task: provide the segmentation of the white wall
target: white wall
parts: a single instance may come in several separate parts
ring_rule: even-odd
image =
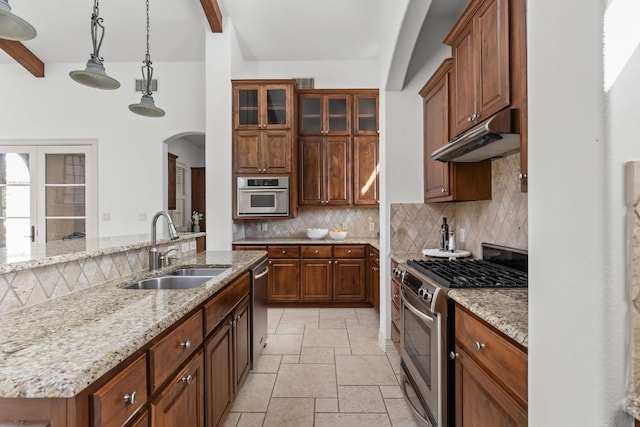
[[[588,8],[581,0],[564,1],[539,0],[528,2],[529,172],[529,424],[534,426],[631,426],[631,420],[623,414],[621,404],[624,396],[626,305],[625,300],[624,245],[623,161],[639,157],[637,114],[640,106],[637,95],[638,58],[627,66],[624,79],[618,82],[609,100],[611,109],[607,111],[607,100],[603,88],[603,23],[605,0],[591,2]]]
[[[99,220],[99,232],[101,236],[148,233],[152,214],[163,207],[163,166],[166,162],[163,141],[168,137],[184,131],[204,131],[204,96],[200,90],[204,77],[204,63],[159,63],[154,63],[155,75],[159,81],[159,91],[154,97],[158,106],[166,110],[167,115],[160,120],[135,115],[128,110],[128,105],[139,102],[140,94],[133,91],[134,79],[139,78],[141,63],[106,63],[107,73],[121,82],[122,87],[114,91],[98,90],[79,85],[68,77],[68,71],[84,68],[84,64],[46,64],[45,78],[37,79],[16,64],[0,65],[0,145],[4,139],[96,138],[98,143],[98,215],[109,213],[110,221]],[[147,216],[146,221],[139,220],[141,214]]]

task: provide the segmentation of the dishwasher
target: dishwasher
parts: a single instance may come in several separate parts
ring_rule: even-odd
[[[268,259],[266,259],[251,269],[251,324],[253,340],[252,341],[252,351],[251,368],[253,370],[263,349],[267,344],[268,323],[267,308],[267,298],[268,276],[269,269],[268,266]]]

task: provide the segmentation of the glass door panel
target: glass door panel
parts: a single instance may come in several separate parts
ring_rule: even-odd
[[[238,90],[238,119],[239,125],[247,126],[248,125],[253,125],[257,126],[259,124],[258,103],[258,97],[259,93],[257,88],[255,89],[242,89]]]
[[[347,133],[349,129],[349,119],[348,115],[349,107],[349,103],[347,97],[342,96],[340,97],[329,97],[327,101],[327,119],[328,133],[340,134]]]
[[[322,105],[320,97],[310,97],[302,96],[300,99],[300,133],[305,134],[321,134],[322,128],[322,118],[321,113]]]
[[[267,125],[283,125],[287,124],[287,91],[284,89],[267,89],[266,92],[267,118]]]
[[[376,133],[377,129],[377,99],[373,97],[370,98],[366,97],[357,97],[356,100],[357,123],[356,124],[358,132]]]

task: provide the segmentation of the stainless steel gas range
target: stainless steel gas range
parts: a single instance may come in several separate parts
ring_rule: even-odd
[[[453,319],[449,314],[448,290],[455,288],[519,288],[527,286],[527,265],[528,259],[526,251],[482,243],[482,259],[456,260],[410,260],[399,266],[392,272],[401,283],[401,321],[400,346],[403,392],[417,419],[423,426],[440,427],[454,425],[454,368],[448,354],[453,347]]]

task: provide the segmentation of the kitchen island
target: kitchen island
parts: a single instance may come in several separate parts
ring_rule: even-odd
[[[246,277],[246,292],[248,292],[248,269],[267,256],[263,251],[222,251],[194,254],[180,259],[180,266],[224,266],[230,269],[194,289],[156,290],[124,289],[124,285],[141,279],[164,274],[176,268],[176,264],[154,273],[138,273],[116,279],[23,309],[0,315],[0,423],[24,419],[24,411],[11,413],[21,403],[31,401],[38,405],[49,401],[53,413],[67,412],[50,426],[60,425],[79,426],[89,418],[89,395],[105,375],[139,359],[147,347],[184,318],[200,316],[200,336],[202,336],[202,308],[208,301],[215,300],[218,293],[225,293],[228,286]],[[47,414],[35,412],[36,420],[47,419]]]

